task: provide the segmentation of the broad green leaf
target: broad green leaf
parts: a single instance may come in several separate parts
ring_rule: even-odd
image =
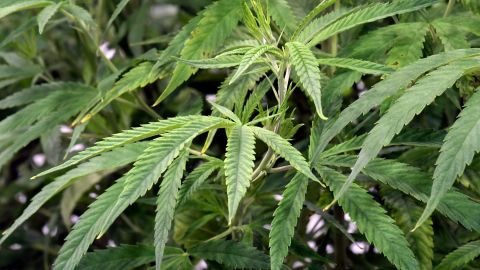
[[[392,73],[395,70],[382,64],[378,64],[373,62],[356,59],[348,58],[339,58],[327,58],[317,59],[317,63],[321,65],[326,65],[338,67],[345,68],[361,72],[367,74],[375,74],[375,75]]]
[[[430,70],[449,63],[457,59],[465,58],[474,55],[479,54],[480,50],[476,49],[458,50],[445,53],[439,54],[422,59],[393,73],[386,79],[376,84],[373,88],[368,91],[357,100],[344,109],[336,119],[332,119],[327,125],[318,141],[318,143],[312,156],[312,162],[315,162],[319,155],[325,148],[330,141],[347,125],[361,115],[367,113],[373,108],[379,105],[387,98],[395,94],[401,89],[405,88],[422,75]]]
[[[50,199],[61,191],[75,182],[81,179],[81,177],[97,172],[117,168],[125,165],[134,162],[141,152],[146,148],[147,144],[142,142],[126,145],[125,147],[114,149],[113,151],[105,153],[86,162],[58,177],[54,179],[55,180],[42,188],[42,190],[33,197],[31,202],[23,212],[7,230],[3,232],[3,236],[0,240],[0,245],[7,238],[24,222],[35,213]]]
[[[188,157],[188,151],[184,150],[183,151],[174,162],[173,162],[165,173],[157,196],[157,204],[155,220],[155,237],[154,237],[156,269],[160,270],[166,244],[168,240],[168,235],[171,227],[177,200],[178,193]]]
[[[68,236],[54,264],[54,270],[73,270],[96,237],[104,233],[105,231],[125,209],[139,197],[143,195],[152,186],[171,163],[175,157],[179,155],[180,150],[198,134],[216,126],[226,123],[224,119],[211,117],[202,121],[198,121],[194,123],[190,123],[149,143],[148,148],[139,156],[132,169],[102,194],[97,199],[81,217],[79,221],[74,225],[73,229]]]
[[[204,12],[194,31],[195,35],[193,35],[186,41],[180,54],[180,58],[185,59],[198,59],[203,58],[214,52],[226,39],[237,25],[241,18],[242,5],[243,1],[239,0],[220,0],[207,7]],[[175,68],[172,76],[166,88],[161,95],[156,101],[154,105],[158,104],[168,96],[185,81],[194,74],[196,70],[184,63],[178,63]]]
[[[275,152],[280,156],[286,160],[298,171],[309,178],[323,185],[311,171],[309,166],[307,162],[301,153],[286,140],[279,135],[271,131],[264,128],[257,127],[251,126],[253,127],[248,127],[254,132],[255,136],[261,140]]]
[[[39,33],[42,34],[45,27],[48,22],[58,10],[63,3],[62,2],[58,2],[60,3],[50,5],[44,8],[37,16],[37,20],[39,29]]]
[[[210,241],[199,244],[189,249],[188,248],[188,253],[196,257],[216,261],[232,269],[265,269],[269,267],[269,261],[268,256],[253,247],[247,246],[245,244],[236,242],[231,240],[218,240],[214,241]]]
[[[420,80],[406,91],[377,123],[373,129],[372,129],[362,145],[362,149],[359,154],[359,158],[353,167],[351,172],[344,186],[336,195],[335,200],[342,196],[363,168],[379,153],[383,146],[388,144],[396,134],[400,132],[406,124],[410,122],[415,115],[419,113],[438,96],[440,95],[450,87],[466,72],[473,68],[480,66],[480,60],[474,58],[472,59],[460,60],[451,64],[441,67],[436,70],[431,72]]]
[[[150,246],[140,245],[122,245],[117,247],[100,250],[96,250],[88,253],[84,256],[76,269],[81,270],[115,269],[120,269],[124,270],[135,269],[138,267],[151,263],[155,260],[155,255],[154,248]]]
[[[352,219],[356,224],[360,232],[365,235],[366,239],[375,246],[375,248],[385,255],[389,261],[399,269],[404,270],[419,269],[419,265],[402,231],[395,225],[393,220],[387,215],[385,211],[366,191],[356,184],[352,184],[349,188],[348,192],[338,198],[339,204],[345,212],[349,214]],[[324,180],[334,194],[338,193],[346,181],[346,176],[329,168],[321,167],[318,170]]]
[[[356,9],[353,9],[348,13],[332,21],[325,25],[318,25],[318,21],[314,21],[310,24],[316,25],[318,28],[307,40],[303,40],[307,45],[307,47],[311,47],[328,38],[336,34],[347,30],[359,25],[378,20],[398,14],[401,14],[421,9],[429,6],[437,2],[437,0],[400,0],[390,3],[382,3],[366,5]]]
[[[294,69],[298,77],[303,89],[306,93],[314,102],[316,111],[318,115],[321,119],[326,120],[327,118],[323,115],[321,101],[320,71],[316,62],[315,56],[313,54],[305,45],[299,42],[290,42],[285,45],[288,50],[290,59]]]
[[[187,116],[183,117],[177,117],[150,123],[145,125],[118,133],[104,139],[98,142],[93,146],[79,153],[66,162],[43,172],[35,176],[35,178],[57,171],[61,170],[79,163],[102,153],[124,145],[138,141],[173,130],[193,121],[200,121],[207,118],[200,116]]]
[[[439,265],[435,267],[435,270],[451,270],[458,269],[463,266],[464,266],[477,257],[480,256],[480,240],[476,240],[478,241],[473,241],[466,244],[462,246],[450,253],[445,257],[443,259]]]
[[[226,179],[228,202],[228,212],[229,214],[228,221],[230,225],[235,215],[238,207],[241,200],[245,194],[248,187],[249,187],[253,172],[255,156],[254,147],[255,149],[255,138],[253,132],[249,127],[239,125],[232,128],[228,137],[228,141],[225,156],[224,167]]]
[[[280,202],[274,213],[274,217],[272,223],[272,227],[269,236],[269,240],[271,263],[271,269],[278,270],[282,267],[284,258],[288,255],[288,249],[295,231],[295,227],[303,205],[308,184],[308,178],[301,174],[296,174],[292,180],[288,184],[283,194],[283,198]]]
[[[476,91],[473,95],[467,102],[458,119],[453,125],[445,138],[445,142],[440,149],[440,154],[436,162],[436,167],[433,176],[433,182],[431,195],[424,212],[417,223],[417,226],[421,224],[431,215],[443,197],[451,187],[458,176],[462,175],[466,165],[470,164],[476,152],[480,151],[480,96],[480,92]],[[477,66],[480,67],[480,60]]]
[[[105,221],[100,235],[104,234],[109,226],[129,205],[134,203],[137,199],[145,194],[158,180],[162,174],[179,154],[182,149],[191,143],[194,138],[200,134],[214,128],[225,127],[231,123],[223,119],[214,117],[207,117],[201,121],[191,122],[179,128],[169,132],[150,142],[146,150],[142,153],[134,164],[132,169],[125,175],[126,177],[123,190],[110,209],[109,217]]]
[[[425,204],[428,200],[431,191],[432,175],[412,166],[392,160],[387,160],[375,158],[361,171],[365,174],[391,187],[411,196]],[[437,209],[440,213],[457,223],[461,224],[468,229],[480,232],[480,220],[476,217],[480,215],[480,205],[471,198],[455,190],[449,190],[442,200],[438,204]],[[322,165],[337,166],[350,168],[355,164],[356,156],[335,156],[320,160]]]
[[[215,158],[216,159],[210,159],[193,170],[185,179],[181,186],[179,191],[178,206],[183,205],[200,187],[211,175],[214,171],[223,167],[223,161]]]

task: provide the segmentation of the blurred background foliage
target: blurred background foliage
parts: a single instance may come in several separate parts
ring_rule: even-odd
[[[82,1],[65,1],[82,6],[84,10],[68,9],[55,13],[40,34],[37,18],[41,9],[24,10],[1,18],[0,31],[0,100],[20,90],[44,83],[59,82],[77,82],[106,92],[118,76],[140,62],[155,61],[171,39],[190,19],[212,1],[205,0],[131,0],[110,26],[109,21],[119,1],[87,0]],[[31,197],[38,192],[43,184],[53,179],[56,175],[30,181],[31,176],[62,161],[98,139],[160,117],[205,113],[211,111],[205,102],[215,94],[220,84],[228,74],[223,70],[201,70],[186,85],[172,95],[160,106],[150,108],[166,85],[166,81],[162,80],[146,85],[142,91],[131,92],[114,101],[84,125],[71,126],[73,114],[30,141],[7,160],[0,174],[0,228],[7,228],[20,214]],[[479,0],[463,0],[456,4],[450,13],[462,18],[471,18],[473,29],[460,29],[455,27],[455,22],[432,23],[444,15],[447,1],[441,1],[427,12],[419,11],[360,26],[339,35],[338,54],[383,63],[395,68],[407,65],[422,57],[455,48],[480,47]],[[121,169],[87,176],[53,199],[8,239],[0,248],[0,269],[49,269],[71,226],[98,195],[126,170]],[[372,261],[380,270],[392,267],[384,257],[368,244],[343,212],[338,207],[326,216],[318,214],[316,205],[311,205],[303,210],[296,230],[299,237],[294,239],[286,264],[295,269],[320,269],[335,260],[332,253],[343,244],[351,269],[373,269]],[[211,181],[194,200],[176,214],[174,238],[177,243],[187,247],[201,240],[209,239],[226,229],[225,223],[218,218],[226,213],[226,197],[219,183]],[[268,227],[279,196],[288,178],[273,173],[266,182],[252,186],[245,199],[253,202],[248,210],[250,225],[238,229],[236,238],[267,250]],[[129,208],[102,238],[95,241],[93,249],[111,247],[124,243],[151,243],[155,207],[150,193]],[[453,123],[463,101],[480,83],[480,75],[473,74],[462,79],[456,86],[461,92],[451,91],[442,96],[411,124],[415,127],[440,131]],[[396,219],[399,224],[412,222],[410,215],[418,216],[422,209],[417,202],[366,177],[361,183]],[[470,231],[436,214],[433,218],[435,250],[434,261],[438,262],[444,255],[461,245],[479,237],[479,233]],[[438,149],[427,147],[398,147],[381,154],[432,172]],[[378,76],[366,75],[353,80],[343,80],[358,74],[340,69],[330,74],[343,90],[344,104],[348,104],[382,78]],[[480,158],[476,157],[460,181],[462,192],[478,199],[480,195]],[[389,107],[387,102],[375,112],[361,118],[341,135],[346,139],[369,130],[379,117]],[[295,115],[296,123],[308,123],[312,116],[304,96],[300,94],[290,101],[296,109]],[[17,123],[12,130],[0,130],[0,148],[5,147],[28,130],[30,123]],[[305,16],[318,2],[309,0],[289,0],[293,13],[299,18]],[[299,149],[306,150],[310,126],[299,126],[293,141]],[[398,22],[411,23],[412,28],[381,33],[381,27],[392,26]],[[0,103],[0,119],[4,119],[20,109]],[[226,141],[216,140],[210,150],[217,156],[223,155]],[[369,2],[384,1],[342,0],[342,8],[348,8]],[[386,45],[385,50],[356,50],[366,44]],[[332,196],[325,192],[320,199],[327,205]],[[209,269],[224,269],[218,263],[208,262]],[[465,269],[480,269],[480,262],[476,261]],[[315,189],[310,189],[307,198],[318,198]],[[234,41],[244,34],[239,30],[230,38]],[[0,8],[15,0],[6,0],[0,2]],[[325,51],[331,51],[326,42],[320,46]],[[346,238],[344,233],[355,239],[353,244]],[[204,264],[194,261],[200,270]],[[52,112],[44,112],[41,116],[46,117]],[[378,38],[375,44],[368,38]],[[339,232],[338,227],[344,227],[345,232]],[[376,35],[364,36],[368,32]],[[82,100],[83,93],[76,98]],[[267,96],[265,102],[274,97]]]

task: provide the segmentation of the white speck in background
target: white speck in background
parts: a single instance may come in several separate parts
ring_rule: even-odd
[[[110,239],[109,239],[107,243],[107,247],[117,247],[117,246],[114,240]]]
[[[274,194],[273,196],[276,201],[281,201],[283,198],[283,196],[279,194]]]
[[[366,242],[355,242],[350,245],[350,249],[352,253],[357,254],[363,254],[367,252],[368,252],[369,244]]]
[[[215,102],[217,98],[215,94],[207,94],[205,97],[207,101],[211,102]]]
[[[69,151],[70,153],[74,152],[78,152],[83,150],[85,149],[85,145],[83,144],[76,144],[74,145],[73,145],[71,149]]]
[[[19,243],[15,243],[9,246],[10,249],[15,251],[20,250],[22,249],[22,245],[18,244]]]
[[[326,253],[328,254],[332,254],[334,253],[334,249],[332,245],[331,244],[327,244],[325,248]]]
[[[16,194],[15,197],[15,198],[19,203],[24,204],[26,203],[28,198],[27,197],[24,193],[20,192]]]
[[[315,251],[317,251],[318,246],[317,246],[315,241],[307,241],[307,245],[312,249]]]
[[[99,50],[104,54],[107,59],[111,59],[115,56],[116,52],[116,49],[113,49],[109,48],[109,44],[108,42],[104,42],[99,46]]]
[[[203,270],[208,268],[208,267],[207,263],[203,260],[201,260],[196,264],[194,269],[197,270]]]
[[[38,167],[42,167],[45,163],[46,162],[46,158],[45,154],[41,153],[37,154],[35,154],[32,158],[34,165]]]
[[[73,132],[72,128],[68,127],[70,126],[65,125],[61,125],[59,130],[60,130],[61,133],[65,134],[69,134]]]
[[[79,219],[79,216],[77,215],[71,215],[70,218],[70,222],[73,224],[77,223]]]

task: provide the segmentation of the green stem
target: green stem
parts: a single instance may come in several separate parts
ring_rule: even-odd
[[[443,17],[447,17],[453,9],[455,2],[455,0],[449,0],[449,2],[448,3],[445,11]]]

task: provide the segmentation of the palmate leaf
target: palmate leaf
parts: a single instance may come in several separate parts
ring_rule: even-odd
[[[101,250],[97,250],[88,253],[84,256],[76,269],[79,270],[87,270],[110,269],[124,269],[122,270],[134,269],[138,267],[149,263],[155,260],[155,252],[153,247],[142,245],[120,245],[122,246]]]
[[[247,246],[245,244],[236,242],[231,240],[218,240],[214,241],[210,241],[199,244],[189,249],[188,248],[188,253],[195,257],[202,258],[209,260],[213,260],[225,265],[230,268],[241,269],[265,269],[269,267],[269,261],[268,256],[253,247]]]
[[[98,142],[93,146],[79,153],[66,162],[53,168],[47,170],[34,177],[39,177],[53,172],[61,170],[79,163],[100,154],[121,146],[155,136],[173,130],[193,121],[200,121],[207,117],[201,116],[185,116],[181,117],[177,117],[150,123],[148,124],[118,133],[104,139]]]
[[[416,226],[421,224],[430,216],[435,209],[442,198],[452,186],[456,178],[462,174],[467,164],[470,164],[476,152],[480,151],[480,91],[476,91],[467,102],[458,119],[453,125],[445,138],[445,142],[440,149],[440,154],[436,162],[436,167],[433,176],[434,181],[432,187],[432,191],[426,207]]]
[[[166,244],[168,240],[168,234],[171,227],[177,200],[178,193],[188,157],[188,151],[184,150],[170,166],[163,178],[158,194],[155,221],[155,237],[154,237],[156,269],[160,270]]]
[[[248,126],[237,125],[231,129],[228,139],[224,163],[225,163],[224,167],[226,179],[228,202],[228,221],[230,225],[235,215],[241,199],[245,194],[247,189],[250,185],[250,182],[252,177],[255,157],[255,139],[253,131]]]
[[[466,50],[458,50],[439,54],[420,60],[393,73],[386,79],[376,84],[373,88],[368,91],[357,100],[344,109],[336,119],[329,122],[323,132],[319,140],[312,157],[312,162],[315,162],[319,155],[325,148],[330,141],[347,125],[361,115],[367,113],[373,108],[379,105],[387,98],[398,92],[398,90],[406,87],[423,74],[430,70],[449,63],[455,60],[464,58],[478,54],[480,50],[476,49],[470,49]]]
[[[206,8],[191,37],[186,41],[180,54],[180,58],[185,59],[199,59],[209,55],[223,43],[237,25],[241,18],[242,5],[243,1],[239,0],[220,0]],[[154,105],[158,104],[169,95],[195,72],[195,69],[183,63],[178,63],[166,88],[161,95],[156,101]]]
[[[382,183],[409,195],[422,202],[427,203],[431,189],[431,183],[432,175],[412,166],[392,160],[388,160],[377,158],[371,161],[362,171],[365,174]],[[455,190],[449,190],[437,206],[437,210],[445,216],[468,229],[480,232],[480,220],[476,217],[480,216],[480,205],[471,198]],[[331,166],[338,166],[351,168],[358,157],[352,156],[333,156],[321,160],[320,164]]]
[[[270,45],[260,45],[255,47],[248,50],[243,57],[238,68],[230,80],[229,84],[233,83],[255,62],[264,54],[270,51],[278,51],[277,47]]]
[[[168,167],[175,158],[179,155],[181,150],[189,144],[198,135],[211,129],[229,126],[231,122],[221,118],[213,117],[208,117],[200,121],[191,122],[177,129],[165,134],[149,143],[148,147],[137,160],[134,164],[132,169],[127,173],[123,191],[114,203],[110,209],[109,218],[107,218],[100,234],[103,234],[114,219],[118,216],[131,204],[135,202],[138,198],[142,196],[157,182],[161,175]]]
[[[403,233],[389,216],[385,212],[385,211],[366,191],[356,184],[351,184],[348,191],[338,199],[339,204],[345,212],[349,214],[353,221],[355,221],[360,232],[366,236],[367,240],[375,246],[380,252],[384,254],[391,263],[401,270],[419,269],[419,265],[415,258]],[[334,194],[339,192],[346,180],[346,176],[329,168],[323,167],[316,167],[322,177]]]
[[[393,73],[394,69],[384,65],[368,61],[361,60],[357,59],[347,58],[340,58],[334,57],[336,58],[327,58],[317,59],[317,63],[321,65],[326,65],[349,69],[361,72],[367,74],[374,74],[376,75]]]
[[[315,105],[316,111],[318,115],[321,119],[326,120],[326,118],[323,114],[322,110],[321,99],[320,71],[316,62],[315,56],[313,54],[305,45],[299,42],[289,42],[286,44],[291,60],[291,62],[302,86],[302,88],[306,93],[313,101]]]
[[[134,162],[144,149],[146,148],[147,144],[142,142],[126,145],[125,147],[115,149],[110,152],[105,153],[88,161],[69,171],[63,175],[58,177],[52,182],[42,188],[42,190],[33,197],[31,202],[23,212],[7,230],[3,232],[3,236],[0,240],[0,244],[6,240],[20,225],[35,213],[50,199],[64,189],[80,179],[81,177],[100,171],[117,168],[128,164]]]
[[[301,153],[286,140],[279,135],[271,131],[264,128],[256,127],[253,126],[249,129],[252,129],[253,133],[276,153],[280,156],[286,160],[299,172],[311,179],[323,185],[318,179],[311,171],[309,165]]]
[[[102,194],[97,199],[81,217],[78,223],[75,224],[71,233],[67,236],[66,241],[61,250],[54,264],[54,269],[71,270],[77,265],[81,258],[95,238],[103,233],[125,209],[139,197],[143,195],[158,179],[185,145],[191,141],[196,135],[216,126],[222,123],[227,124],[226,120],[213,117],[204,120],[188,124],[181,128],[165,135],[149,143],[148,147],[139,157],[130,171]]]
[[[207,161],[196,168],[187,176],[181,186],[179,191],[178,206],[183,205],[200,187],[212,174],[216,170],[221,169],[224,165],[223,160],[212,158]]]
[[[288,255],[288,249],[291,243],[292,238],[294,234],[296,224],[304,202],[308,184],[308,178],[301,174],[297,173],[294,177],[288,184],[283,194],[282,195],[283,197],[274,213],[271,230],[269,236],[269,240],[271,263],[271,270],[278,270],[282,267],[284,258]]]
[[[443,259],[439,265],[434,268],[436,270],[450,270],[457,269],[460,267],[464,266],[478,256],[480,256],[480,240],[476,240],[478,241],[473,241],[466,244],[462,246],[450,253]]]
[[[328,38],[336,34],[352,28],[359,25],[392,16],[397,14],[401,14],[421,9],[429,6],[437,2],[437,0],[400,0],[389,3],[381,3],[369,5],[353,10],[347,14],[325,25],[318,25],[317,31],[311,36],[309,40],[302,40],[306,43],[307,47],[311,47]],[[314,21],[311,23],[318,23],[318,21]]]
[[[379,153],[383,146],[388,144],[396,134],[402,130],[403,126],[409,123],[415,115],[419,113],[438,96],[442,94],[448,88],[452,86],[464,73],[473,68],[480,66],[480,59],[471,59],[461,60],[439,68],[431,72],[420,80],[406,91],[377,123],[373,129],[372,129],[362,145],[362,149],[359,154],[359,158],[353,167],[351,172],[344,186],[336,195],[336,199],[342,196],[365,165]]]

